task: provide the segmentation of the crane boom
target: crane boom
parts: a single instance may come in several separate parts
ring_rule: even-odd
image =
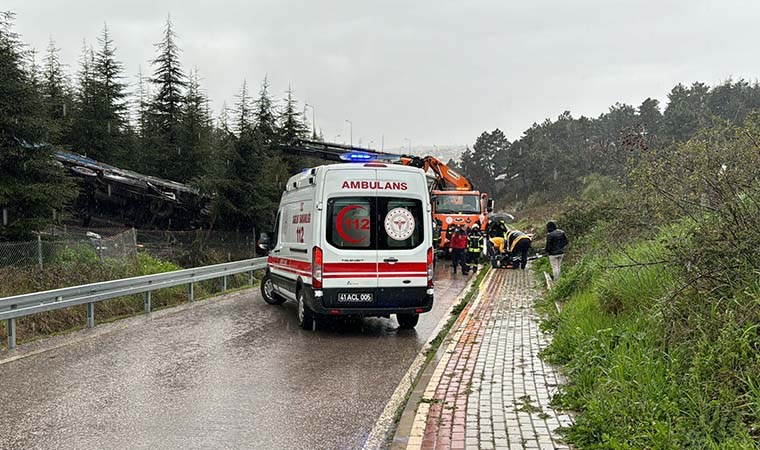
[[[446,190],[469,191],[473,190],[472,184],[463,176],[438,159],[432,156],[419,157],[419,156],[395,154],[339,144],[299,139],[291,143],[282,145],[282,150],[292,154],[323,159],[331,161],[346,162],[346,154],[367,154],[373,158],[420,168],[426,172],[430,171],[436,176],[436,182],[433,187],[437,190]]]

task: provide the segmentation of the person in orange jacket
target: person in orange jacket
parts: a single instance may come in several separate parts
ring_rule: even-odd
[[[461,265],[461,270],[464,275],[469,274],[469,268],[467,265],[465,260],[466,250],[469,241],[467,236],[462,229],[458,227],[451,238],[449,245],[450,246],[449,250],[452,254],[453,263],[452,264],[453,274],[456,274],[457,265]]]

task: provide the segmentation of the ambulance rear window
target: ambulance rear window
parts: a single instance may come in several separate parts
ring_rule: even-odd
[[[342,249],[371,250],[407,249],[415,248],[422,244],[424,237],[423,204],[419,199],[410,199],[386,197],[337,197],[328,200],[327,213],[328,217],[326,231],[328,241],[332,246]]]
[[[367,197],[341,197],[328,200],[328,219],[327,234],[328,242],[336,248],[347,249],[373,249],[375,239],[372,221],[374,206],[374,200]]]

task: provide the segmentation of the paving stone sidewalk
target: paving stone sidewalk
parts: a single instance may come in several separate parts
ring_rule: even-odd
[[[529,271],[492,270],[482,285],[479,293],[463,312],[465,316],[449,334],[444,355],[438,363],[418,407],[407,445],[407,450],[448,449],[568,449],[555,429],[572,424],[572,416],[551,410],[550,399],[564,380],[558,372],[539,358],[539,352],[549,344],[550,337],[539,330],[539,317],[532,307],[537,295]]]

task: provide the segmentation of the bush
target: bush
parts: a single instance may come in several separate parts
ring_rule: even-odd
[[[760,436],[760,319],[760,281],[745,273],[743,288],[726,297],[726,290],[719,296],[681,291],[689,276],[674,252],[674,244],[691,245],[683,241],[692,228],[689,224],[679,223],[662,229],[659,236],[620,248],[608,256],[588,253],[564,274],[548,298],[565,303],[562,310],[543,324],[554,332],[553,341],[543,354],[552,363],[563,364],[570,381],[554,399],[555,405],[580,412],[576,422],[568,431],[568,439],[579,448],[758,448],[757,440]]]

